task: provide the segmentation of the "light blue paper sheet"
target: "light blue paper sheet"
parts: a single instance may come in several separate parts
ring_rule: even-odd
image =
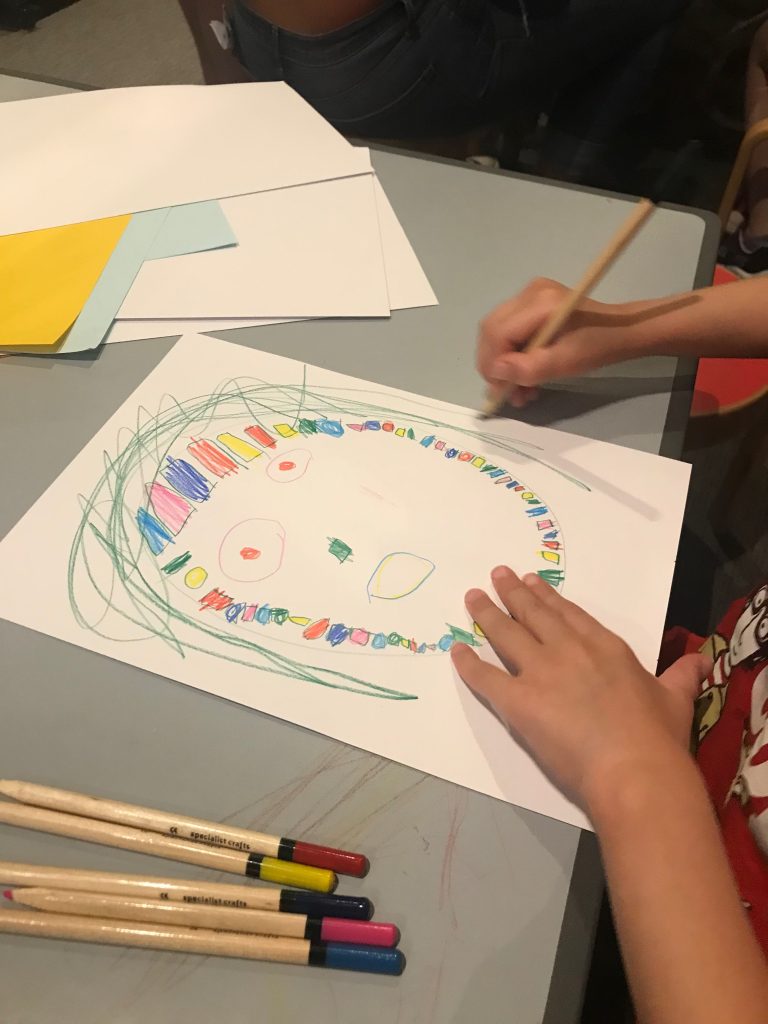
[[[133,215],[87,302],[62,343],[53,354],[81,352],[96,348],[101,344],[128,292],[138,272],[158,238],[159,234],[169,215],[169,209],[165,208]]]
[[[161,229],[153,245],[147,258],[154,259],[165,258],[235,245],[237,240],[219,202],[214,200],[192,204],[188,204],[170,208],[167,220]]]
[[[85,306],[55,354],[87,351],[99,346],[108,332],[144,260],[164,258],[236,244],[236,239],[219,203],[212,201],[142,212],[133,216]]]

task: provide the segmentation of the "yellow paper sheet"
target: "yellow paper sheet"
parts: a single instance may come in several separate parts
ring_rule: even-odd
[[[50,346],[56,343],[72,325],[86,302],[131,218],[125,215],[55,228],[0,237],[0,345]]]

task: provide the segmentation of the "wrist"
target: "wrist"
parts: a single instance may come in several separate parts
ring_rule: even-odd
[[[669,324],[663,332],[660,328],[663,317],[659,311],[663,300],[644,300],[610,304],[595,304],[597,308],[589,311],[582,322],[574,325],[584,348],[592,352],[597,365],[607,365],[653,355],[666,354],[666,350],[673,344]]]
[[[637,822],[646,822],[660,811],[665,802],[671,801],[674,806],[698,793],[708,800],[700,772],[691,755],[681,747],[670,744],[670,747],[650,757],[643,755],[634,758],[628,757],[610,766],[603,766],[586,782],[584,790],[584,808],[598,835],[619,828],[626,828]]]
[[[625,326],[624,333],[626,340],[625,350],[634,358],[655,355],[678,356],[689,354],[697,355],[702,347],[706,348],[711,333],[719,334],[720,330],[715,290],[710,288],[681,294],[662,299],[646,300],[623,304],[619,316]]]

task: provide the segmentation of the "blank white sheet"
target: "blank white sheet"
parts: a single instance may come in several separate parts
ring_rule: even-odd
[[[388,316],[391,311],[372,173],[358,176],[221,200],[221,206],[238,240],[238,245],[226,251],[197,253],[144,264],[120,310],[120,319],[160,319]]]
[[[376,178],[375,191],[391,310],[437,305],[438,300],[415,252],[380,182]]]
[[[203,86],[154,86],[72,93],[0,104],[0,138],[5,156],[0,162],[0,195],[14,199],[0,206],[0,235],[33,230],[150,209],[262,191],[371,171],[367,150],[353,147],[284,82]]]
[[[428,279],[380,182],[375,179],[375,190],[390,305],[393,310],[435,305],[438,301]],[[292,321],[292,318],[228,319],[137,320],[116,320],[105,341],[111,343],[188,334],[230,330],[249,327],[265,326]]]
[[[152,339],[158,339],[179,335],[232,330],[241,328],[266,326],[296,321],[290,318],[264,319],[230,319],[150,320],[116,320],[104,340],[105,344]]]

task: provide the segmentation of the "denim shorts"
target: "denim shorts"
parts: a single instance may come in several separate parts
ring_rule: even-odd
[[[543,110],[547,98],[559,93],[563,120],[574,119],[580,136],[588,136],[593,123],[603,135],[635,105],[635,95],[653,79],[666,33],[688,0],[387,0],[374,12],[335,31],[307,37],[278,28],[248,9],[240,0],[233,0],[231,21],[236,56],[257,81],[285,80],[342,133],[373,138],[425,138],[456,134],[502,119],[512,107],[540,103]]]

